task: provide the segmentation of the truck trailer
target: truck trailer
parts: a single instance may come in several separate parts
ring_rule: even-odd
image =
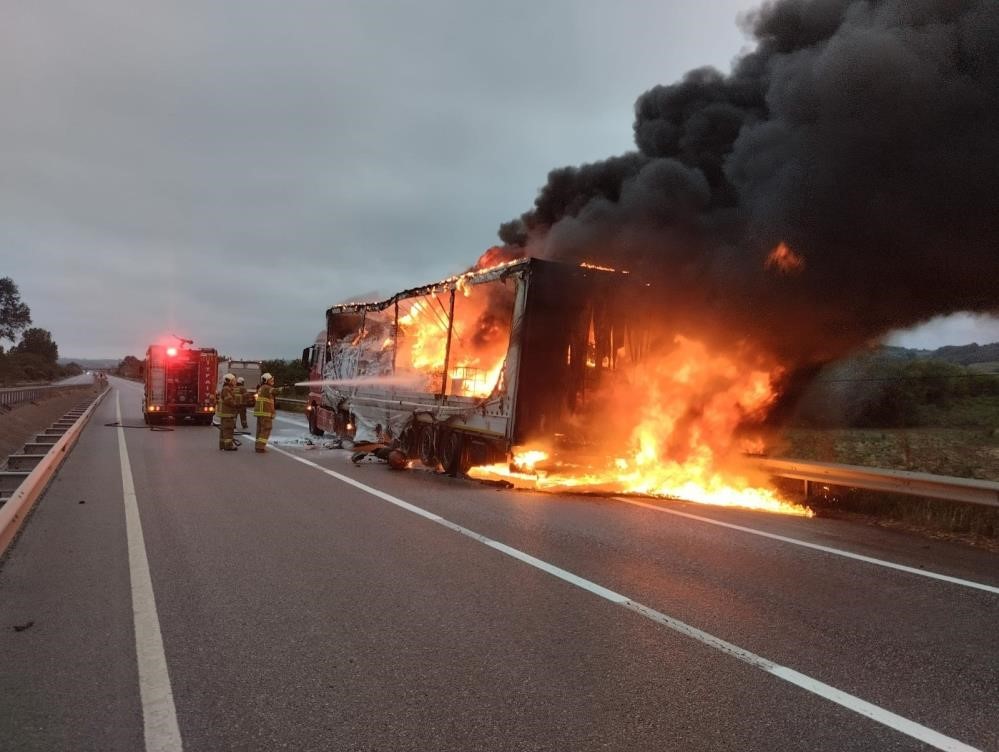
[[[335,305],[326,310],[326,326],[302,355],[311,375],[307,411],[310,431],[318,436],[328,431],[359,444],[389,444],[402,450],[408,457],[459,475],[473,465],[506,461],[514,448],[532,442],[555,444],[586,443],[580,425],[594,425],[593,412],[601,409],[597,396],[602,381],[612,377],[622,359],[639,359],[646,337],[648,286],[625,272],[585,265],[577,266],[532,258],[525,258],[397,293],[386,300]]]
[[[214,348],[189,348],[190,340],[180,340],[178,346],[151,344],[146,352],[145,371],[145,384],[142,408],[145,422],[149,424],[184,421],[202,425],[210,425],[215,412],[218,353]]]
[[[224,377],[228,372],[239,378],[242,377],[251,402],[261,381],[262,371],[262,361],[224,359],[219,361],[216,384],[216,390],[221,391]]]

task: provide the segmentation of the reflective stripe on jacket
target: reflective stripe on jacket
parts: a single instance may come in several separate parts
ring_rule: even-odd
[[[255,404],[253,414],[259,417],[273,417],[275,414],[275,402],[273,394],[274,388],[268,384],[264,384],[257,391]]]

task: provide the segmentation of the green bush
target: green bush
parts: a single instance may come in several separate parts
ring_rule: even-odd
[[[903,428],[927,426],[957,426],[980,427],[995,426],[999,410],[999,376],[974,372],[961,365],[930,359],[903,359],[867,356],[857,358],[829,367],[811,385],[797,406],[793,423],[798,426],[829,428]]]

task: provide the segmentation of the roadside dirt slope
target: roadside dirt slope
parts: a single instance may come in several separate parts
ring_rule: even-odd
[[[60,418],[77,404],[96,395],[96,389],[63,391],[46,399],[40,400],[35,403],[23,403],[13,407],[10,411],[0,408],[0,468],[5,468],[8,455],[22,452],[24,444],[33,439],[36,434],[51,426],[53,422]]]

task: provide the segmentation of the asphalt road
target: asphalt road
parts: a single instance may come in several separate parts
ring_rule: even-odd
[[[351,465],[348,452],[306,446],[304,421],[289,415],[275,423],[274,450],[259,456],[248,439],[239,452],[218,452],[216,428],[178,426],[174,431],[148,431],[141,422],[140,386],[112,378],[115,391],[103,402],[0,569],[0,750],[82,750],[844,750],[999,749],[999,555],[825,519],[799,519],[665,502],[639,506],[609,499],[512,492],[417,471],[394,473],[381,464]],[[118,404],[126,428],[114,428]],[[137,509],[142,534],[127,511]]]

